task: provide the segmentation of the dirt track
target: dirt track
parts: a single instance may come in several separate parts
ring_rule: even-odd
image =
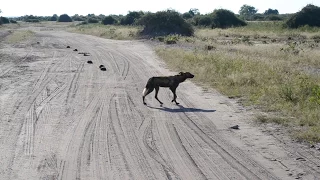
[[[171,75],[176,73],[169,71],[153,52],[152,48],[142,42],[132,41],[117,41],[59,31],[36,31],[36,37],[26,42],[11,45],[1,44],[0,80],[0,157],[1,161],[0,172],[0,179],[82,179],[86,180],[101,179],[207,179],[320,179],[320,168],[319,151],[307,149],[288,140],[284,136],[273,136],[264,129],[251,125],[251,114],[232,101],[216,92],[204,91],[189,81],[182,83],[177,90],[179,106],[171,104],[172,94],[168,89],[160,89],[159,98],[165,103],[162,108],[154,98],[154,92],[145,98],[149,106],[142,105],[141,93],[149,77],[156,75]],[[241,130],[233,130],[228,127],[239,124]],[[100,71],[99,67],[102,63],[106,67],[106,71]],[[91,56],[83,56],[80,52],[88,52]],[[87,64],[87,60],[92,60],[94,64]],[[76,47],[79,52],[73,52]],[[71,48],[67,49],[68,44]]]

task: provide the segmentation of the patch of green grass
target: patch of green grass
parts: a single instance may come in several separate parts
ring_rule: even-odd
[[[7,36],[5,41],[8,43],[12,44],[27,40],[34,36],[35,33],[33,31],[27,30],[15,30],[17,31],[13,31],[11,34]]]
[[[99,37],[111,39],[122,40],[130,40],[137,39],[138,37],[138,33],[141,29],[140,27],[130,26],[119,26],[111,25],[93,24],[83,24],[85,25],[81,25],[70,27],[67,31],[78,33],[93,35]]]
[[[259,115],[257,117],[256,115],[256,120],[261,123],[272,123],[281,124],[285,126],[287,126],[290,121],[288,118],[286,118],[275,116]]]
[[[314,144],[320,142],[320,127],[316,126],[317,127],[313,127],[305,129],[301,129],[294,132],[293,133],[298,140],[302,141],[306,141],[310,143],[310,144]]]

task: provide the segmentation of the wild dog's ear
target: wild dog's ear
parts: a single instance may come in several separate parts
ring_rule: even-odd
[[[179,72],[178,76],[179,75],[183,75],[184,73],[183,72]]]

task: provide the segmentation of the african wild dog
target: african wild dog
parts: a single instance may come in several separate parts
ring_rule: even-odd
[[[146,86],[143,91],[143,102],[146,106],[145,99],[145,97],[155,89],[156,90],[155,94],[155,98],[156,98],[162,106],[163,103],[158,99],[157,94],[158,96],[159,87],[169,87],[172,92],[174,96],[172,102],[174,102],[178,105],[179,104],[176,100],[177,97],[176,92],[176,88],[178,87],[179,83],[183,82],[188,78],[193,78],[194,76],[194,75],[188,72],[181,72],[177,75],[173,76],[151,77],[148,81]]]

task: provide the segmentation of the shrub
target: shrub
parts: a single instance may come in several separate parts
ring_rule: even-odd
[[[274,21],[282,21],[283,19],[277,15],[270,15],[266,17],[265,20]]]
[[[0,20],[3,24],[7,24],[10,23],[9,19],[5,17],[2,17],[1,15]]]
[[[57,17],[53,16],[51,17],[50,17],[49,21],[57,21],[59,19]]]
[[[40,22],[41,17],[39,17],[31,15],[25,15],[22,19],[26,22]]]
[[[107,25],[109,25],[117,23],[117,20],[111,16],[109,16],[105,17],[102,21],[102,24]]]
[[[12,23],[16,24],[18,22],[12,19],[10,19],[10,23]]]
[[[89,18],[88,21],[88,23],[99,23],[99,20],[95,18]]]
[[[82,22],[77,24],[76,26],[87,25],[89,23],[86,21],[82,21]]]
[[[286,21],[286,25],[290,28],[296,28],[307,25],[312,27],[317,26],[315,27],[320,27],[320,8],[316,6],[310,4],[305,7],[299,12],[295,14],[290,18]]]
[[[182,17],[185,19],[190,19],[194,16],[188,12],[184,13],[183,12]]]
[[[72,20],[75,21],[86,21],[86,17],[82,16],[83,15],[79,16],[78,14],[74,14],[76,15],[72,16]]]
[[[242,20],[240,20],[240,19],[236,17],[234,13],[228,10],[222,9],[217,9],[219,10],[215,10],[211,15],[213,16],[213,21],[212,28],[224,28],[233,27],[244,26],[247,24]]]
[[[58,19],[58,18],[57,14],[55,14],[48,19],[50,21],[57,21]]]
[[[67,14],[63,14],[59,16],[58,21],[59,22],[72,22],[72,20]]]
[[[252,16],[252,20],[257,21],[261,21],[265,20],[265,15],[259,14],[255,14]]]
[[[125,17],[121,18],[120,23],[122,25],[131,25],[133,24],[141,18],[144,14],[142,11],[138,12],[136,11],[132,11],[134,12],[129,12]]]
[[[278,15],[279,13],[277,9],[274,9],[274,10],[270,8],[263,13],[266,15]]]
[[[191,25],[191,24],[187,23],[180,15],[179,13],[173,10],[167,10],[165,11],[160,11],[156,13],[149,13],[143,16],[139,22],[139,24],[144,26],[144,28],[141,33],[141,35],[154,36],[161,36],[173,34],[177,34],[185,36],[191,36],[194,34],[194,30]]]
[[[213,18],[211,16],[207,15],[202,15],[204,16],[199,16],[197,24],[199,26],[205,26],[203,27],[211,26],[213,21]]]
[[[37,23],[41,21],[38,19],[28,19],[24,21],[28,22]]]

